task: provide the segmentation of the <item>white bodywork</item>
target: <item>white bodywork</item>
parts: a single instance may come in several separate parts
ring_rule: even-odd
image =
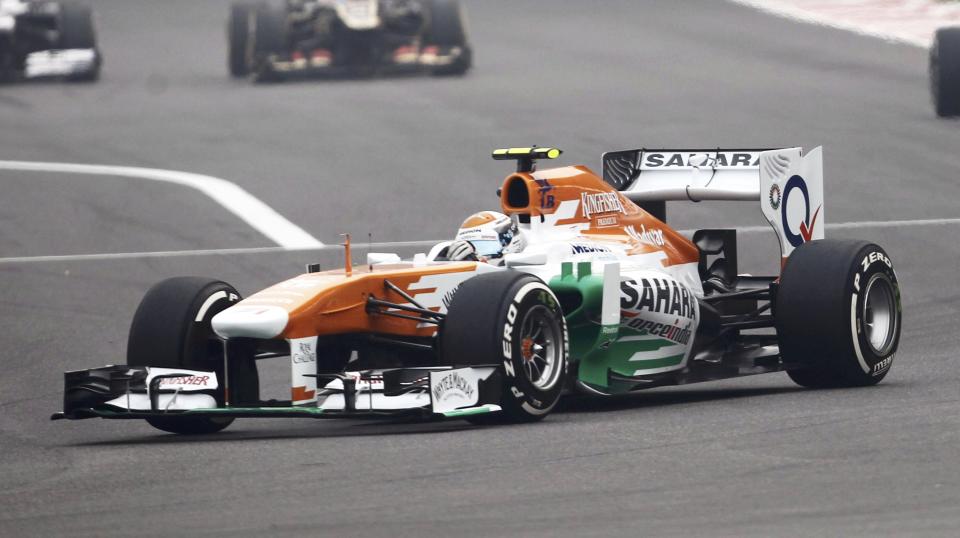
[[[159,388],[165,392],[157,395],[158,410],[169,411],[179,411],[193,409],[207,409],[217,407],[217,402],[212,395],[200,392],[216,391],[219,386],[217,377],[215,372],[211,372],[153,367],[146,367],[148,374],[146,380],[147,392],[129,393],[104,403],[115,407],[137,411],[151,411],[151,396],[148,390],[153,380],[159,376],[167,377],[159,381]]]
[[[64,49],[58,50],[40,51],[28,54],[24,73],[27,78],[59,76],[65,76],[92,71],[96,66],[98,60],[96,51],[92,49]]]
[[[661,201],[703,201],[710,200],[759,201],[765,218],[772,226],[780,241],[782,258],[787,258],[792,250],[804,242],[824,238],[823,181],[822,147],[817,147],[804,156],[800,147],[770,150],[723,150],[705,151],[657,150],[641,151],[636,165],[639,174],[636,180],[621,193],[634,202]]]

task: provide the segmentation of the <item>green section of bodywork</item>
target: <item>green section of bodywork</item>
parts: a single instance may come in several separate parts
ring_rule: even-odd
[[[578,294],[581,300],[577,306],[565,312],[569,336],[569,355],[572,361],[579,363],[578,372],[579,380],[598,391],[610,394],[629,392],[636,384],[610,381],[610,372],[629,377],[643,371],[671,367],[682,363],[684,354],[677,355],[675,347],[658,354],[658,350],[675,346],[675,342],[654,336],[646,337],[646,332],[640,332],[625,326],[604,327],[600,325],[603,290],[602,276],[592,274],[589,263],[563,263],[560,274],[547,283],[563,303],[572,304],[563,298]],[[639,353],[647,356],[634,358]]]

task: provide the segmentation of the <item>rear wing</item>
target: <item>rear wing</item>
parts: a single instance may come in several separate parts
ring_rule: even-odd
[[[792,250],[805,242],[824,238],[822,148],[818,147],[804,155],[801,148],[767,149],[642,149],[610,152],[603,154],[603,179],[629,199],[665,221],[665,201],[701,201],[712,200],[759,201],[763,214],[780,239],[782,255],[785,259]]]

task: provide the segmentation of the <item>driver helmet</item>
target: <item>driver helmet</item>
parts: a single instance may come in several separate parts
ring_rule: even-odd
[[[474,247],[478,256],[489,257],[497,257],[502,256],[504,248],[508,246],[518,235],[518,229],[516,223],[508,216],[498,212],[490,211],[483,211],[474,214],[467,218],[461,225],[454,240],[462,240],[469,241]]]

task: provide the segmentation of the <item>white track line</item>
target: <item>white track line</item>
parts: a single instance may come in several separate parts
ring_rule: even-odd
[[[93,261],[156,258],[179,257],[239,255],[260,254],[274,254],[299,251],[317,251],[338,250],[343,249],[342,245],[321,245],[313,247],[261,247],[199,250],[165,251],[115,253],[105,253],[70,255],[56,255],[0,258],[0,264],[15,264],[53,262]],[[376,243],[369,244],[358,242],[352,243],[353,251],[363,253],[370,249],[400,248],[409,247],[431,247],[443,240],[419,241]]]
[[[42,162],[12,161],[0,161],[0,169],[23,171],[110,176],[167,182],[190,187],[200,191],[286,250],[321,248],[324,244],[239,186],[229,181],[211,176],[168,170],[134,167]]]
[[[258,254],[275,254],[294,251],[318,251],[339,250],[342,245],[320,245],[322,246],[293,248],[283,247],[266,247],[196,250],[113,253],[19,257],[0,258],[0,264],[23,264],[49,262],[66,262],[178,257],[239,255]],[[929,219],[828,223],[825,227],[829,230],[841,230],[875,228],[960,225],[960,218],[943,218],[941,219]],[[354,251],[362,252],[367,249],[383,249],[413,247],[431,247],[443,240],[437,240],[371,243],[353,242]],[[773,233],[770,226],[749,226],[735,228],[740,234]],[[684,234],[691,235],[696,230],[678,230]]]
[[[816,24],[853,32],[858,34],[925,48],[930,46],[932,36],[936,29],[943,26],[960,25],[960,4],[929,0],[730,0],[730,1],[779,16],[802,22]]]

